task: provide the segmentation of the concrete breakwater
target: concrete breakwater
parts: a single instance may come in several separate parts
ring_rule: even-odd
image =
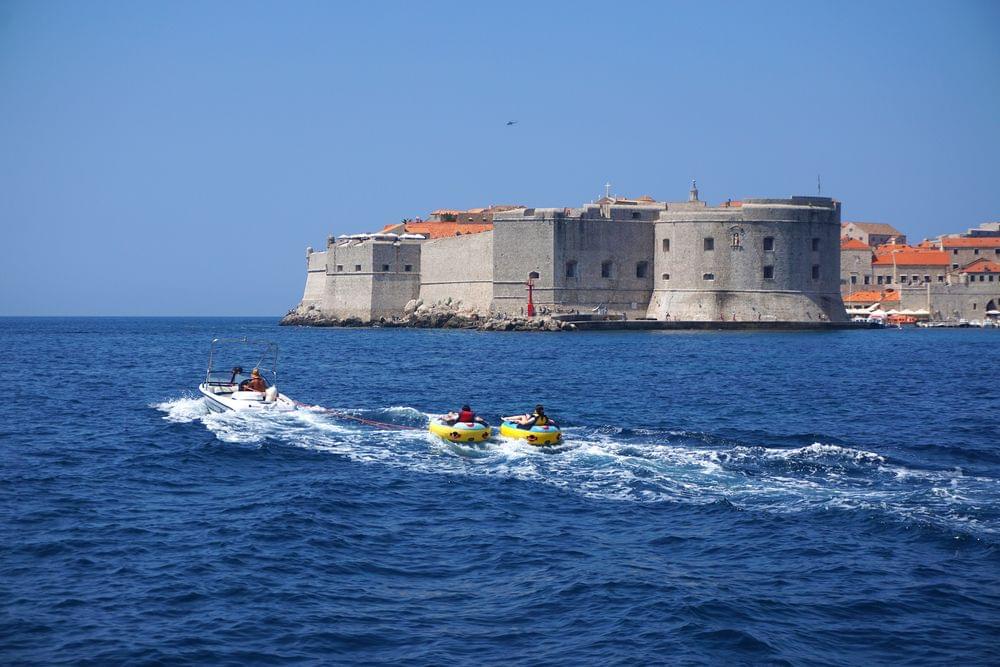
[[[279,323],[284,326],[418,328],[470,329],[486,331],[572,331],[577,329],[575,324],[544,316],[528,318],[503,314],[484,314],[472,308],[463,306],[462,302],[448,298],[432,304],[427,304],[417,298],[409,301],[404,308],[401,316],[382,317],[368,321],[355,317],[337,318],[314,307],[301,305],[289,311]]]

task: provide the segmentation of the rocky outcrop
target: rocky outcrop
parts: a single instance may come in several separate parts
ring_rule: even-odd
[[[549,316],[532,317],[513,317],[500,314],[484,314],[470,308],[463,307],[461,301],[446,300],[427,305],[420,300],[412,300],[406,304],[401,316],[370,321],[363,321],[356,317],[340,319],[324,313],[314,306],[300,306],[288,312],[279,324],[290,326],[342,327],[377,327],[471,329],[486,331],[567,331],[577,329],[574,324],[557,320]]]

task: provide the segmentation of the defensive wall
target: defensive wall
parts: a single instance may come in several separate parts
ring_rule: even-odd
[[[694,187],[689,202],[657,202],[651,199],[625,200],[608,197],[577,208],[521,208],[495,212],[492,231],[423,240],[405,240],[388,233],[328,241],[326,252],[307,254],[307,281],[301,305],[336,319],[356,318],[364,322],[401,317],[408,302],[420,298],[427,304],[449,299],[479,313],[523,314],[527,303],[526,280],[532,281],[535,308],[547,313],[608,313],[633,319],[707,321],[843,322],[847,319],[840,296],[840,204],[829,198],[756,199],[710,207],[698,200]]]

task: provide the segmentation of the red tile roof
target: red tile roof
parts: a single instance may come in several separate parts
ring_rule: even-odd
[[[875,252],[875,257],[872,262],[873,266],[941,266],[946,267],[950,265],[950,256],[943,251],[919,248],[914,248],[907,246],[895,246],[896,250],[891,246],[880,246]]]
[[[899,293],[891,289],[884,291],[874,290],[858,291],[844,297],[843,302],[850,303],[870,304],[880,302],[899,302]]]
[[[960,273],[1000,273],[1000,263],[994,262],[985,258],[980,258],[970,263],[961,269]]]
[[[941,240],[942,247],[947,248],[1000,248],[1000,237],[943,237]]]
[[[485,232],[493,229],[493,223],[466,223],[425,221],[426,222],[405,222],[405,232],[410,233],[423,234],[432,239]]]
[[[841,239],[841,250],[866,250],[871,251],[871,249],[868,245],[861,241],[856,239]]]

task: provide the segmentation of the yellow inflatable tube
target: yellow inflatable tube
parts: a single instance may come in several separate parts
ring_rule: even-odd
[[[448,441],[459,443],[484,442],[492,436],[492,427],[474,422],[457,422],[451,426],[445,423],[439,418],[431,420],[428,428],[430,432]]]
[[[557,444],[561,442],[561,431],[556,425],[534,426],[527,430],[514,423],[503,421],[500,427],[500,435],[507,437],[526,440],[529,444],[539,446]]]

